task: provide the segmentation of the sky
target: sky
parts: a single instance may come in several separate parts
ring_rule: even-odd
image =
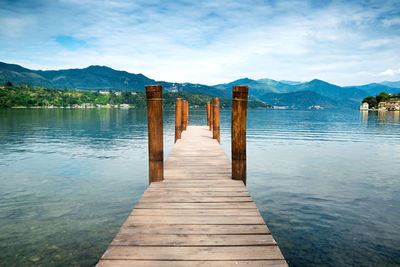
[[[200,83],[210,85],[229,82],[246,77],[253,79],[269,78],[276,80],[307,81],[317,78],[339,85],[358,85],[387,80],[400,81],[400,0],[376,1],[337,1],[321,0],[307,1],[279,0],[275,1],[217,0],[190,1],[124,0],[0,0],[0,61],[22,65],[27,68],[47,70],[52,69],[83,68],[92,65],[104,65],[115,69],[144,74],[150,78],[163,81]]]

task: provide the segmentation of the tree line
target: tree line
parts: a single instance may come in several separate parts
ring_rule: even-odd
[[[65,107],[84,104],[90,104],[94,106],[99,105],[113,105],[128,104],[133,108],[146,108],[146,96],[144,92],[138,92],[124,91],[117,93],[114,90],[107,93],[102,93],[99,91],[90,91],[63,89],[54,89],[24,85],[17,85],[7,82],[4,86],[0,86],[0,108],[25,107],[45,107],[49,106],[60,107]],[[167,108],[173,108],[175,105],[175,99],[179,97],[188,101],[192,107],[205,107],[206,103],[212,100],[212,96],[204,94],[181,92],[168,92],[163,94],[163,106]],[[251,108],[258,108],[256,107],[268,108],[272,106],[259,101],[249,101],[247,105]],[[231,99],[221,99],[220,102],[222,108],[231,106]]]
[[[394,94],[392,94],[390,95],[385,92],[381,92],[381,93],[375,96],[369,96],[363,99],[362,103],[368,102],[369,108],[377,108],[379,103],[382,102],[387,102],[393,100],[398,100],[400,97],[400,92],[398,95]]]

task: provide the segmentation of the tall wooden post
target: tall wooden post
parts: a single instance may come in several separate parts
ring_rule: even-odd
[[[237,180],[242,180],[246,185],[246,124],[247,106],[248,90],[248,86],[233,86],[232,107],[231,139],[231,145],[232,153],[231,151],[232,161],[232,179]]]
[[[182,130],[186,130],[187,126],[187,106],[188,108],[187,101],[185,100],[183,100],[182,117]]]
[[[213,115],[212,100],[210,103],[210,125],[209,130],[212,131],[213,129]]]
[[[177,140],[181,138],[182,126],[182,99],[180,98],[176,98],[175,111],[175,144]]]
[[[185,106],[184,101],[186,100],[182,100],[181,105],[181,135],[182,133],[185,129],[184,124],[185,126],[185,120],[184,122],[185,117],[184,114]]]
[[[186,127],[189,126],[189,105],[187,100],[186,102],[186,114],[187,112],[186,117]]]
[[[220,144],[220,125],[219,106],[219,98],[214,98],[212,103],[213,113],[213,139],[217,139],[217,140]]]
[[[159,181],[163,180],[163,121],[162,96],[162,85],[152,85],[150,86],[146,86],[147,108],[148,122],[148,137],[149,159],[149,185],[153,182]]]
[[[207,118],[207,126],[210,126],[210,109],[211,105],[210,102],[207,102],[206,104]]]

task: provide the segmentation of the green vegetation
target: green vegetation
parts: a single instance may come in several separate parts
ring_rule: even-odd
[[[142,108],[146,107],[146,96],[144,92],[132,92],[128,91],[116,92],[85,91],[57,89],[52,89],[40,87],[25,86],[14,86],[10,83],[6,83],[4,86],[0,86],[0,108],[25,107],[72,107],[75,105],[90,104],[90,106],[101,106],[127,104],[133,108]],[[213,97],[208,95],[195,93],[180,92],[176,93],[168,92],[163,95],[164,101],[163,103],[165,108],[173,108],[175,104],[175,99],[179,97],[188,101],[191,107],[204,107]],[[248,101],[248,108],[256,108],[258,107],[267,108],[271,106],[259,101]],[[231,100],[227,99],[221,99],[221,107],[231,107]]]
[[[400,97],[400,92],[398,95],[394,94],[390,94],[390,95],[385,92],[381,92],[379,95],[373,96],[369,96],[363,99],[362,102],[362,103],[367,102],[369,106],[370,110],[372,108],[377,108],[379,103],[382,102],[386,102],[395,101],[399,99]]]

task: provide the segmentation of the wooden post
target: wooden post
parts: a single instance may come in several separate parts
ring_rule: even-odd
[[[246,122],[247,106],[248,90],[248,86],[233,86],[232,107],[231,139],[231,146],[232,152],[231,151],[232,161],[232,179],[237,180],[242,180],[246,185]]]
[[[187,112],[186,117],[186,127],[189,126],[189,108],[188,101],[186,101],[186,114]]]
[[[210,106],[211,106],[210,102],[208,102],[206,103],[207,117],[207,126],[210,126]]]
[[[186,130],[187,126],[187,106],[188,108],[187,104],[187,101],[185,100],[183,100],[182,115],[182,130]]]
[[[212,105],[213,111],[213,139],[217,139],[217,140],[220,144],[220,126],[219,107],[219,98],[214,98],[213,101]]]
[[[153,182],[159,181],[163,181],[163,170],[164,172],[163,163],[163,119],[162,96],[162,85],[152,85],[150,86],[146,86],[147,108],[148,122],[148,137],[149,159],[149,185]]]
[[[212,131],[213,129],[213,114],[212,101],[208,103],[210,103],[210,126],[209,130]]]
[[[177,140],[181,138],[182,126],[182,99],[180,98],[176,98],[175,113],[175,144]]]

